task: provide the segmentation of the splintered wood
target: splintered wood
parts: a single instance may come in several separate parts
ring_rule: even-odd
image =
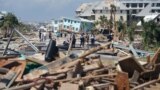
[[[35,55],[35,57],[27,57],[27,61],[28,61],[40,64],[41,66],[35,69],[24,75],[22,75],[26,62],[25,60],[23,61],[14,60],[10,61],[6,60],[9,58],[0,58],[1,59],[0,66],[0,73],[2,73],[2,75],[0,75],[0,88],[6,90],[155,90],[160,90],[156,88],[156,87],[160,86],[159,81],[160,83],[159,76],[160,72],[159,49],[154,55],[151,60],[149,56],[148,61],[145,65],[141,65],[141,63],[133,56],[131,56],[131,54],[119,49],[119,51],[116,50],[118,49],[114,49],[114,54],[111,50],[107,50],[107,54],[112,56],[112,58],[115,54],[117,58],[116,62],[111,65],[105,62],[107,60],[102,60],[100,52],[101,54],[102,52],[98,50],[106,50],[106,48],[110,47],[111,43],[109,41],[109,43],[99,46],[90,49],[81,54],[76,57],[72,57],[71,55],[68,55],[64,57],[48,63],[43,60],[42,56],[38,57],[40,54]],[[151,86],[155,85],[154,89],[151,88],[147,89],[146,88]],[[132,52],[136,53],[133,47],[132,48]],[[95,52],[99,51],[98,54]],[[120,54],[118,54],[119,52],[120,50]],[[89,55],[92,54],[94,55]],[[120,57],[117,56],[119,55]],[[21,80],[16,80],[19,79]]]

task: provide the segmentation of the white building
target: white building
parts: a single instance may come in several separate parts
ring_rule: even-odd
[[[110,5],[112,4],[116,6],[117,7],[116,18],[117,22],[120,18],[123,18],[125,22],[126,21],[130,22],[132,20],[140,20],[138,19],[145,17],[143,16],[150,15],[156,13],[160,13],[160,0],[100,0],[95,2],[89,3],[84,3],[79,6],[76,11],[77,16],[83,18],[93,20],[98,20],[99,17],[103,15],[107,16],[108,20],[110,17]]]
[[[63,30],[76,32],[80,32],[82,30],[85,32],[90,30],[91,28],[92,30],[93,23],[94,22],[89,20],[77,18],[68,18],[64,17],[58,20],[52,20],[53,30],[54,32],[58,32],[59,30]]]

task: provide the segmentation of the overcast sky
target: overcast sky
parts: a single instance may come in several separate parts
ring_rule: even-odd
[[[17,17],[24,21],[43,21],[50,20],[54,18],[59,18],[63,16],[66,17],[74,17],[75,15],[75,11],[80,4],[84,2],[92,2],[97,0],[0,0],[0,11],[6,11],[14,13]]]

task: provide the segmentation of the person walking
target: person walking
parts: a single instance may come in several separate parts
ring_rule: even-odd
[[[89,34],[87,32],[86,37],[87,47],[89,50]]]
[[[47,35],[45,31],[43,34],[43,41],[46,41]]]
[[[49,39],[52,39],[52,33],[53,32],[49,31]]]
[[[40,29],[39,31],[39,38],[40,42],[42,38],[42,33]]]
[[[73,36],[72,47],[75,48],[76,40],[75,34],[73,34]]]
[[[84,34],[81,34],[80,39],[80,48],[81,46],[84,47],[85,37],[84,39]]]
[[[91,36],[91,45],[94,46],[95,42],[95,37],[93,33]]]

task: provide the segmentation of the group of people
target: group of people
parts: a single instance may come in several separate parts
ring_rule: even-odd
[[[47,37],[49,37],[49,39],[52,39],[52,32],[50,31],[49,30],[47,35],[47,32],[42,32],[40,29],[39,31],[39,37],[40,41],[46,41]]]
[[[84,47],[85,46],[85,42],[88,46],[91,40],[91,45],[94,45],[95,43],[95,38],[94,34],[89,35],[88,33],[84,34],[83,32],[80,36],[80,47]],[[70,41],[72,41],[72,48],[75,48],[77,40],[76,35],[75,34],[71,34],[69,39],[65,38],[67,39],[63,42],[63,45],[68,46],[69,46]]]
[[[91,45],[94,45],[95,43],[95,35],[93,34],[91,34],[91,38],[88,33],[86,34],[82,33],[80,37],[80,48],[81,46],[84,47],[86,41],[87,44],[89,44],[89,40],[91,40]]]

